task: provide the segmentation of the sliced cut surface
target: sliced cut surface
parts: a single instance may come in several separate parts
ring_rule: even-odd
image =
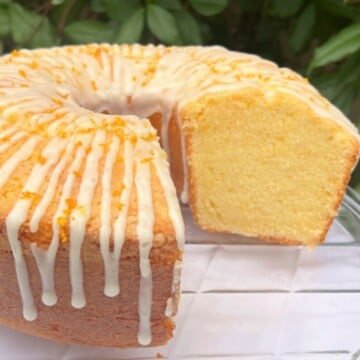
[[[191,180],[191,202],[196,220],[201,227],[211,230],[238,233],[276,241],[312,245],[322,241],[331,222],[336,213],[358,152],[358,143],[345,129],[334,122],[315,114],[309,105],[289,93],[279,92],[265,96],[260,89],[248,87],[236,92],[229,91],[222,94],[204,96],[186,106],[183,112],[185,127],[188,138],[188,151]]]

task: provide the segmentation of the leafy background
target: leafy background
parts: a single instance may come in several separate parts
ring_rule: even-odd
[[[169,45],[204,45],[219,44],[235,50],[255,53],[295,70],[308,77],[313,84],[331,101],[337,105],[356,125],[360,127],[360,0],[66,0],[30,1],[0,0],[0,53],[5,53],[17,48],[27,48],[46,47],[65,44],[76,44],[92,42],[129,43],[163,43]],[[360,192],[360,167],[353,175],[352,185]]]

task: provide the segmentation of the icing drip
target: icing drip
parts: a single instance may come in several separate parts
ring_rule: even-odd
[[[105,274],[105,284],[104,293],[108,296],[116,296],[119,292],[115,285],[114,287],[111,281],[118,268],[118,261],[114,263],[114,258],[111,253],[109,247],[111,231],[111,210],[112,188],[111,179],[112,181],[112,171],[116,158],[117,153],[119,149],[119,139],[115,137],[111,140],[109,151],[106,157],[102,180],[102,191],[101,210],[100,219],[101,223],[100,230],[100,238],[101,252],[104,260]]]
[[[120,291],[119,278],[119,261],[122,248],[125,238],[126,223],[130,197],[133,180],[133,161],[134,155],[132,146],[129,141],[125,141],[124,146],[124,166],[123,189],[120,195],[119,202],[122,206],[120,210],[117,218],[114,224],[114,248],[112,253],[110,253],[108,242],[104,241],[101,244],[101,249],[104,260],[105,272],[105,285],[104,292],[106,296],[113,297],[118,295]]]
[[[42,281],[42,302],[48,306],[52,306],[56,304],[57,298],[54,281],[54,272],[56,255],[58,248],[58,237],[54,238],[54,235],[47,251],[41,248],[40,248],[35,244],[31,244],[31,249],[37,263]],[[31,233],[37,232],[39,227],[39,222],[44,215],[52,200],[53,200],[60,176],[64,169],[74,148],[74,144],[70,143],[67,147],[64,155],[55,168],[52,174],[47,188],[42,198],[34,212],[29,225]]]
[[[6,220],[6,229],[9,241],[14,255],[16,271],[19,284],[20,292],[23,302],[23,314],[25,319],[31,321],[35,320],[37,316],[37,311],[35,307],[29,281],[29,277],[24,257],[18,235],[21,225],[25,222],[28,211],[32,203],[32,198],[21,198],[15,203]],[[54,138],[47,146],[42,153],[42,155],[46,160],[43,165],[37,164],[34,167],[29,178],[24,186],[22,193],[38,193],[39,190],[51,166],[57,162],[58,157],[64,146],[64,141]],[[10,161],[14,159],[14,157],[10,159]]]
[[[174,227],[178,247],[180,250],[184,250],[185,236],[185,229],[181,214],[181,210],[177,199],[177,195],[172,183],[168,167],[168,162],[157,153],[154,160],[155,169],[160,180],[165,196],[168,208],[169,217]],[[181,261],[176,260],[174,264],[172,285],[171,290],[171,297],[167,300],[167,304],[165,314],[168,318],[172,316],[176,313],[175,298],[176,294],[180,285],[180,278],[182,265]]]
[[[31,321],[35,320],[37,316],[37,312],[35,308],[29,283],[29,279],[26,265],[22,251],[21,244],[18,239],[18,230],[21,224],[11,223],[13,221],[8,217],[6,221],[6,229],[15,262],[15,267],[20,293],[23,303],[23,315],[26,320]],[[0,168],[0,187],[2,187],[8,180],[10,176],[17,167],[21,161],[23,161],[30,157],[37,143],[37,138],[31,138]]]
[[[57,297],[55,289],[54,275],[56,255],[59,245],[59,227],[58,220],[64,213],[67,207],[66,201],[70,196],[75,178],[75,172],[79,171],[83,160],[86,153],[85,148],[90,144],[91,136],[85,136],[82,140],[82,146],[77,151],[75,158],[68,171],[68,175],[65,181],[59,204],[52,221],[52,226],[53,234],[50,245],[44,256],[39,248],[39,252],[43,255],[36,256],[38,257],[37,262],[39,265],[40,272],[44,272],[43,279],[43,301],[47,306],[57,302]]]
[[[105,286],[104,291],[105,295],[112,297],[118,295],[119,291],[117,274],[118,266],[118,258],[114,257],[110,250],[111,220],[111,216],[112,184],[111,185],[112,177],[112,172],[113,168],[119,148],[119,138],[113,137],[106,157],[102,180],[102,191],[101,210],[100,219],[101,223],[100,230],[100,238],[101,252],[104,260],[105,276]]]
[[[18,167],[19,163],[27,159],[32,155],[36,145],[38,141],[38,138],[34,137],[28,140],[11,158],[7,160],[0,170],[0,188],[8,181],[10,176],[15,170]]]
[[[26,133],[24,132],[18,132],[10,138],[6,143],[1,145],[0,148],[0,153],[4,152],[5,151],[20,140],[26,136]]]
[[[2,141],[12,135],[16,132],[17,132],[17,129],[13,127],[11,127],[4,130],[2,128],[2,132],[0,134],[0,141]]]
[[[166,309],[165,310],[165,314],[167,317],[171,317],[175,315],[176,311],[176,295],[178,292],[180,286],[180,282],[182,266],[182,262],[177,260],[176,260],[174,265],[172,286],[171,288],[172,296],[168,298],[167,303]]]
[[[150,251],[152,247],[153,236],[154,216],[151,187],[150,168],[149,163],[145,163],[137,162],[135,180],[137,192],[138,206],[138,212],[137,235],[139,242],[140,270],[139,308],[139,323],[138,342],[142,345],[146,345],[150,344],[152,338],[151,333],[151,318],[152,296],[152,272],[150,262]]]
[[[95,135],[91,150],[87,158],[85,168],[80,186],[77,202],[77,207],[72,210],[70,221],[70,275],[72,290],[72,296],[71,303],[74,308],[83,308],[86,304],[83,280],[83,270],[81,258],[81,249],[85,236],[86,225],[91,215],[91,204],[94,192],[98,179],[98,167],[100,159],[103,153],[103,146],[106,141],[106,132],[101,130],[96,132]]]

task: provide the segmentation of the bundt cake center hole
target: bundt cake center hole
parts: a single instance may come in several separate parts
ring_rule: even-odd
[[[101,102],[86,104],[78,104],[81,106],[96,113],[111,115],[136,115],[129,107],[128,105],[123,103],[124,102],[119,102],[101,101]]]
[[[152,106],[145,101],[139,101],[134,102],[131,96],[116,96],[109,94],[105,96],[89,99],[85,97],[76,99],[78,105],[96,113],[110,115],[134,115],[142,118],[148,116],[150,107]]]

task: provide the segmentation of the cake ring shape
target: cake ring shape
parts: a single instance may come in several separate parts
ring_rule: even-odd
[[[176,191],[184,203],[189,202],[196,222],[206,230],[238,233],[273,241],[313,246],[322,241],[338,209],[352,170],[359,155],[359,138],[356,128],[303,78],[295,73],[253,55],[237,53],[218,47],[177,47],[126,45],[91,44],[47,49],[16,51],[0,58],[0,175],[1,219],[0,321],[15,328],[37,335],[65,342],[118,347],[163,344],[171,337],[173,326],[172,318],[177,310],[184,229]],[[170,158],[171,179],[165,152]],[[162,150],[155,131],[160,135]]]

